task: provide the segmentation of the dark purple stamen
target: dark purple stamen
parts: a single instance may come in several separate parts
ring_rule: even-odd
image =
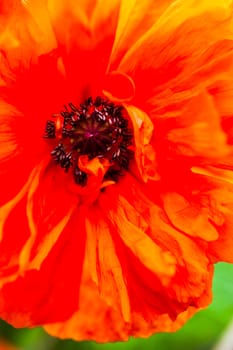
[[[96,157],[108,159],[111,165],[105,175],[105,179],[117,181],[122,174],[129,168],[129,164],[135,153],[130,148],[133,141],[133,135],[132,131],[129,127],[124,108],[101,98],[97,97],[94,101],[90,97],[78,108],[70,102],[59,115],[54,115],[54,120],[48,120],[45,129],[45,137],[51,139],[59,139],[59,143],[54,148],[51,155],[55,162],[65,169],[66,173],[73,166],[73,172],[74,180],[78,185],[85,186],[88,178],[87,174],[79,169],[77,165],[78,159],[80,155],[87,155],[90,160]],[[59,117],[59,123],[56,122]]]

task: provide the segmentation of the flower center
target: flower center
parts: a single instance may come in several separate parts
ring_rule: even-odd
[[[78,160],[81,155],[87,155],[90,160],[96,157],[107,159],[110,165],[105,175],[104,180],[110,180],[117,181],[124,171],[128,169],[130,161],[133,157],[134,153],[132,150],[133,134],[131,128],[128,127],[128,122],[125,111],[123,107],[98,97],[94,100],[90,97],[84,103],[77,107],[70,102],[60,114],[53,115],[53,119],[46,122],[45,133],[44,137],[48,139],[55,139],[57,142],[51,153],[53,160],[62,168],[67,172],[72,168],[74,180],[76,184],[83,186],[87,184],[88,175],[78,167]]]

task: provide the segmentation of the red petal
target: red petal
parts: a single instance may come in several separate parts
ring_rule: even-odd
[[[39,270],[29,270],[17,278],[14,282],[5,284],[0,292],[0,303],[1,317],[7,321],[18,327],[23,327],[42,324],[66,319],[72,313],[78,309],[78,300],[81,274],[82,270],[85,234],[84,228],[81,222],[83,222],[83,212],[76,212],[58,240],[51,250],[41,266]],[[76,223],[79,222],[78,228]]]

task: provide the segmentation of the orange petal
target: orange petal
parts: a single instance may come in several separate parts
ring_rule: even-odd
[[[119,206],[115,211],[109,210],[109,217],[117,227],[117,231],[124,243],[141,262],[145,266],[150,270],[159,275],[161,281],[164,285],[168,284],[171,278],[175,272],[175,267],[176,261],[170,252],[164,251],[145,233],[139,228],[133,225],[127,218],[125,211],[129,211],[134,209],[126,202],[125,202],[123,207],[119,197]],[[121,230],[122,225],[125,229]]]
[[[95,287],[91,281],[86,281],[83,287],[83,306],[81,310],[73,315],[70,319],[63,323],[58,323],[50,324],[44,327],[49,334],[63,338],[71,338],[78,341],[83,340],[93,340],[101,343],[105,342],[122,340],[127,341],[131,336],[145,338],[155,333],[162,332],[173,332],[180,328],[197,310],[195,307],[190,307],[184,312],[180,313],[176,320],[172,320],[167,314],[164,314],[154,320],[153,323],[150,323],[142,317],[135,313],[133,316],[135,321],[131,325],[123,323],[119,314],[110,308],[102,301],[97,297],[98,293],[95,289]],[[95,295],[95,301],[93,304],[93,295]],[[114,324],[114,327],[109,327],[109,324]],[[92,304],[92,308],[90,310],[90,304]],[[87,317],[88,315],[92,317]]]
[[[226,156],[230,151],[226,141],[227,141],[226,136],[221,127],[221,121],[213,102],[212,98],[207,94],[204,93],[198,96],[197,96],[184,105],[180,117],[175,120],[177,124],[172,130],[168,132],[167,137],[168,141],[172,143],[172,147],[176,153],[186,156],[194,156],[204,158],[220,158]],[[203,107],[200,109],[200,105]]]
[[[113,57],[112,69],[117,69],[126,73],[134,80],[136,87],[135,104],[145,106],[152,104],[157,105],[162,97],[164,104],[169,104],[169,98],[180,97],[183,91],[198,91],[202,88],[211,84],[227,72],[232,72],[233,34],[231,23],[232,11],[231,2],[218,0],[214,2],[208,0],[195,2],[195,7],[192,0],[176,2],[165,2],[165,6],[156,11],[153,7],[157,8],[157,4],[151,4],[150,13],[155,16],[154,22],[149,20],[150,27],[133,40],[129,50],[124,52],[124,46],[128,47],[127,28],[122,36],[126,41],[117,47],[119,54],[115,53],[118,58]],[[138,17],[133,25],[137,26]],[[122,50],[125,54],[122,60]],[[162,96],[167,93],[169,97]],[[132,8],[129,13],[132,14]]]
[[[229,263],[233,263],[233,248],[232,227],[233,223],[232,216],[232,200],[229,206],[229,207],[224,210],[224,215],[225,221],[224,219],[224,224],[219,227],[218,226],[219,235],[219,239],[213,242],[210,242],[208,246],[208,254],[210,258],[213,263],[224,261]],[[224,205],[223,208],[224,209]]]
[[[4,21],[1,27],[2,16],[0,19],[0,27],[1,29],[0,40],[2,52],[6,53],[11,67],[17,67],[17,65],[28,66],[30,62],[40,55],[49,51],[56,47],[56,43],[55,39],[45,6],[45,1],[37,1],[32,4],[32,1],[23,0],[22,2],[16,1],[7,2],[3,0],[3,8],[5,8],[5,3],[7,3],[8,9],[4,11],[5,13],[3,19]],[[37,17],[31,15],[34,10],[37,9]],[[23,46],[24,50],[21,50]]]
[[[100,294],[100,298],[104,300],[112,308],[117,310],[115,311],[121,310],[122,316],[126,323],[130,321],[130,304],[126,286],[122,272],[122,268],[116,253],[116,251],[108,224],[103,220],[99,219],[101,216],[99,211],[99,215],[89,215],[86,220],[87,240],[87,255],[85,259],[90,273],[96,271],[96,275],[94,276],[94,281],[98,287]],[[90,255],[90,251],[94,253],[94,256]],[[97,256],[93,251],[97,252]]]
[[[122,319],[122,315],[117,311],[116,311],[110,306],[100,297],[98,289],[94,282],[86,277],[89,275],[86,273],[82,281],[80,293],[80,306],[79,311],[75,312],[71,317],[64,322],[47,324],[44,328],[50,334],[54,336],[58,336],[61,338],[71,338],[79,341],[82,340],[94,340],[100,342],[115,341],[119,341],[119,339],[126,340],[128,339],[128,327]],[[109,326],[111,323],[115,327]]]
[[[109,188],[108,191],[111,201],[106,202],[104,207],[108,207],[109,210],[115,201],[119,201],[124,209],[126,216],[131,223],[140,228],[153,240],[161,247],[172,252],[176,260],[176,267],[177,273],[176,275],[178,287],[175,287],[175,281],[172,282],[172,286],[176,289],[176,293],[183,296],[184,300],[192,295],[196,297],[202,293],[204,294],[205,287],[203,282],[209,277],[208,267],[209,261],[205,254],[206,246],[206,242],[197,244],[192,238],[191,234],[187,236],[180,231],[174,228],[167,219],[165,212],[159,206],[154,203],[158,201],[156,194],[157,191],[160,191],[160,186],[150,185],[149,190],[147,185],[143,186],[136,182],[132,178],[128,178],[117,188],[119,195],[113,194],[114,188]],[[211,216],[206,207],[206,221],[208,217],[215,222],[221,225],[222,221]],[[185,274],[185,284],[181,283],[182,278],[177,276],[181,274]],[[200,281],[194,286],[198,274]],[[212,208],[208,210],[213,213],[215,209]],[[205,203],[200,203],[200,206],[204,206]],[[195,252],[192,256],[192,251]],[[159,192],[157,195],[161,195]]]
[[[207,241],[215,241],[218,237],[218,233],[214,226],[209,222],[208,217],[208,212],[205,213],[201,208],[191,203],[186,199],[182,196],[177,193],[168,193],[163,196],[164,208],[171,222],[175,227],[189,235],[194,237],[198,237],[203,239]]]
[[[38,44],[38,55],[46,53],[51,51],[57,47],[57,43],[50,18],[50,16],[47,5],[48,0],[22,0],[22,4],[27,11],[31,18],[38,27],[40,34],[40,40]]]
[[[133,125],[134,131],[135,153],[135,159],[138,170],[141,177],[144,182],[146,182],[149,180],[158,180],[159,178],[156,167],[156,155],[152,145],[150,142],[151,141],[154,127],[152,122],[147,114],[141,110],[133,106],[129,105],[124,105],[129,115]]]
[[[157,22],[160,16],[173,1],[171,0],[166,0],[160,3],[155,4],[153,0],[147,0],[143,1],[137,0],[122,0],[120,10],[118,22],[114,44],[110,61],[110,67],[116,67],[118,62],[122,57],[135,43],[153,24]]]
[[[100,177],[102,181],[102,179],[106,171],[105,167],[106,168],[109,168],[103,164],[98,157],[97,157],[93,159],[89,160],[88,156],[84,155],[82,156],[80,156],[78,160],[78,165],[81,170],[87,173],[96,177]]]
[[[196,174],[204,175],[213,179],[220,180],[230,184],[233,184],[233,173],[232,169],[226,169],[216,166],[207,165],[203,167],[192,167],[192,172]]]
[[[104,76],[107,68],[115,33],[117,22],[119,6],[119,0],[109,1],[93,1],[91,0],[78,2],[74,0],[65,1],[61,0],[48,0],[48,6],[51,20],[60,46],[68,81],[68,87],[70,87],[70,99],[79,103],[90,96],[100,95],[102,93]],[[75,33],[79,33],[78,37]]]
[[[203,182],[206,181],[209,183],[209,191],[202,195],[205,200],[203,200],[203,205],[208,205],[209,217],[214,224],[219,234],[218,240],[213,241],[208,242],[208,254],[213,262],[224,261],[233,263],[232,238],[232,219],[233,197],[233,189],[232,185],[233,181],[233,171],[228,168],[226,171],[223,166],[219,166],[196,169],[194,173],[203,175]]]
[[[232,116],[233,102],[233,83],[231,78],[229,75],[229,79],[227,76],[225,80],[221,80],[216,82],[211,86],[209,88],[209,92],[213,98],[214,100],[215,105],[220,115],[224,117],[231,116]]]
[[[87,155],[81,155],[78,160],[78,165],[81,170],[88,174],[88,181],[87,186],[81,187],[72,182],[69,183],[68,187],[74,194],[76,193],[80,198],[80,200],[85,202],[86,204],[94,202],[99,196],[101,189],[114,184],[114,181],[104,181],[104,176],[108,169],[110,165],[108,160],[103,158],[99,158],[97,157],[90,160]]]

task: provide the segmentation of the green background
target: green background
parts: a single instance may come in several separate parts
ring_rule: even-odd
[[[147,339],[132,339],[127,342],[123,342],[103,344],[97,344],[94,342],[76,342],[69,340],[61,340],[49,336],[41,328],[31,329],[15,329],[1,321],[0,326],[0,338],[10,343],[15,345],[21,349],[26,350],[76,350],[80,349],[87,350],[139,350],[143,349],[150,350],[181,350],[185,349],[192,350],[211,350],[225,330],[230,322],[233,318],[233,265],[222,263],[218,263],[215,268],[215,273],[213,289],[214,297],[213,302],[208,309],[201,311],[197,314],[181,329],[175,333],[170,333],[157,334]]]

